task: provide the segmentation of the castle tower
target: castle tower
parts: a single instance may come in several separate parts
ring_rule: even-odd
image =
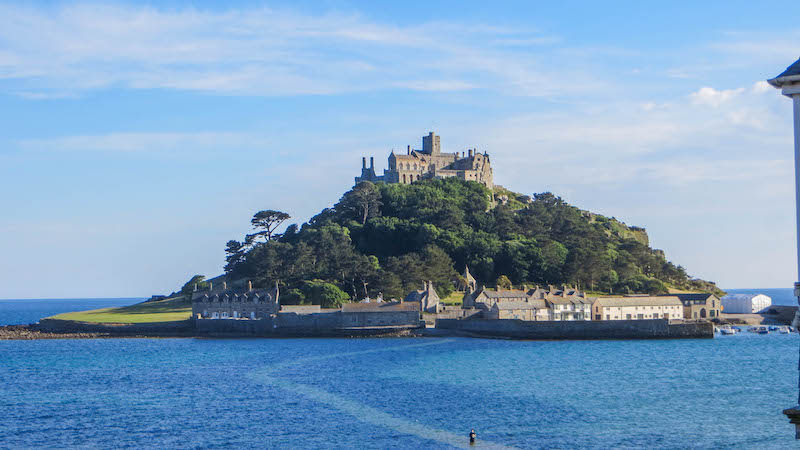
[[[471,274],[469,271],[468,266],[465,265],[465,270],[464,277],[466,281],[466,289],[467,293],[471,293],[475,291],[476,289],[477,284],[476,280]]]
[[[429,132],[428,136],[423,136],[423,145],[422,152],[433,155],[437,155],[441,152],[440,141],[440,136],[438,136],[433,132]]]

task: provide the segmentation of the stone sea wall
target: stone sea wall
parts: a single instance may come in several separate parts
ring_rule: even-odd
[[[697,338],[714,338],[713,324],[709,322],[699,322],[670,324],[668,319],[605,321],[568,321],[534,322],[511,319],[497,320],[476,319],[466,320],[440,319],[436,321],[436,329],[467,333],[473,335],[522,339],[563,340],[561,339],[630,339]]]

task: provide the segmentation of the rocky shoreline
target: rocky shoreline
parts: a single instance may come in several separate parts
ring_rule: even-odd
[[[41,340],[64,339],[84,339],[107,338],[117,337],[108,333],[88,332],[55,333],[38,330],[33,323],[28,325],[12,325],[0,326],[0,340]]]

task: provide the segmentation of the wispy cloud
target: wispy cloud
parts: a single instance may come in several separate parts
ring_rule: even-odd
[[[506,29],[501,27],[436,22],[405,26],[375,23],[357,15],[328,14],[315,16],[265,8],[238,9],[219,12],[188,8],[163,10],[149,7],[79,4],[47,7],[0,5],[0,88],[31,98],[48,98],[97,88],[122,87],[137,89],[165,88],[230,94],[267,95],[329,94],[401,87],[405,89],[425,91],[452,91],[480,87],[498,89],[518,95],[549,95],[555,76],[551,66],[531,57],[530,45],[540,49],[560,42],[558,38],[535,31]]]

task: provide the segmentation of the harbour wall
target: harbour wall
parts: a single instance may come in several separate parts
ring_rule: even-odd
[[[705,338],[714,338],[713,323],[707,322],[669,323],[669,319],[604,321],[525,321],[513,319],[489,320],[483,319],[458,320],[454,319],[437,319],[436,324],[437,329],[453,331],[472,335],[521,339],[556,340],[635,339]]]
[[[253,320],[212,319],[195,319],[195,331],[198,336],[253,336],[276,337],[330,337],[365,336],[393,334],[422,327],[424,323],[419,321],[419,311],[375,312],[342,312],[338,311],[312,314],[280,313],[271,319]]]

